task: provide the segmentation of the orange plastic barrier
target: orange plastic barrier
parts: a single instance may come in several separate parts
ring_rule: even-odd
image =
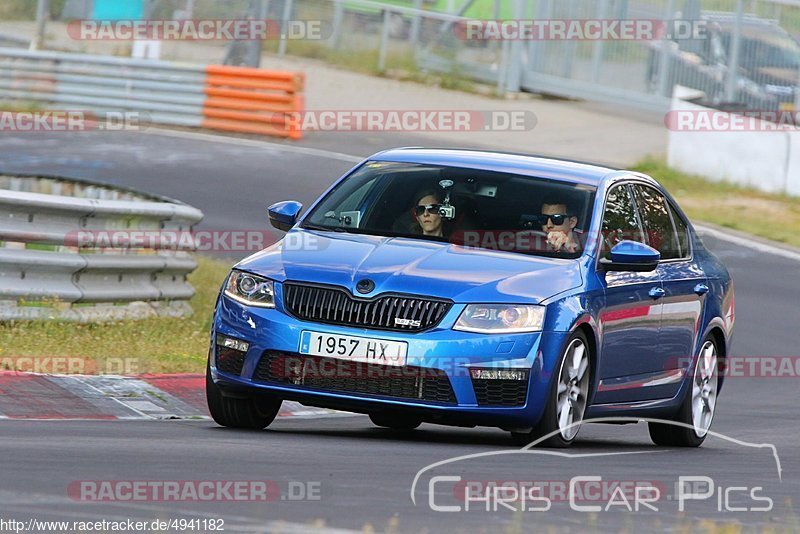
[[[211,65],[206,68],[206,78],[204,91],[206,98],[204,102],[202,127],[238,132],[285,137],[297,140],[303,136],[299,121],[291,119],[304,110],[303,92],[305,79],[304,73],[278,71],[241,67]]]

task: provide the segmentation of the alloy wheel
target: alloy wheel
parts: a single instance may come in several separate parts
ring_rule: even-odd
[[[587,400],[589,376],[587,372],[589,365],[589,359],[586,346],[581,339],[575,338],[568,347],[561,364],[557,394],[557,417],[559,429],[564,440],[571,441],[579,431],[580,425],[574,423],[580,423],[583,419]]]

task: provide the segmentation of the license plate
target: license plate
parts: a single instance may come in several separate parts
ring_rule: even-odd
[[[407,342],[349,336],[342,335],[305,331],[301,333],[300,354],[321,356],[354,361],[396,366],[402,366],[406,364]]]

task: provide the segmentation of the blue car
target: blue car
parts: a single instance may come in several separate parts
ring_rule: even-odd
[[[380,427],[409,430],[425,422],[445,425],[498,427],[510,432],[517,442],[564,448],[573,442],[583,421],[625,417],[647,418],[652,440],[659,445],[698,446],[704,441],[713,418],[734,322],[733,282],[725,267],[703,244],[675,200],[653,179],[640,173],[531,156],[482,151],[400,148],[375,154],[345,174],[301,216],[302,204],[291,200],[275,204],[268,211],[272,226],[288,232],[280,242],[237,263],[221,289],[213,320],[207,376],[207,395],[211,417],[223,427],[262,429],[274,420],[283,400],[366,414]]]

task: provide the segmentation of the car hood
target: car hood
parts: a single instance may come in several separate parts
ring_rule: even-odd
[[[522,254],[465,248],[456,245],[415,239],[313,231],[294,229],[278,243],[240,262],[236,267],[282,282],[286,280],[310,282],[343,286],[355,294],[357,281],[367,278],[375,282],[375,288],[368,296],[389,292],[417,294],[450,299],[456,302],[511,302],[535,303],[562,292],[579,286],[582,282],[579,262],[574,260],[528,256]]]
[[[761,67],[754,70],[756,79],[760,79],[762,83],[768,83],[790,87],[797,85],[797,70],[792,68],[770,67]]]

